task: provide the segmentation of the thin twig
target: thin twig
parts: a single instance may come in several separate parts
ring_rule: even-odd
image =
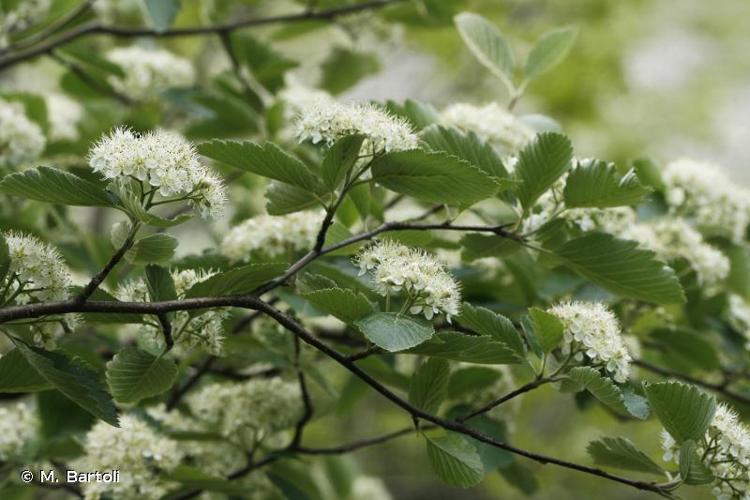
[[[56,51],[53,50],[48,53],[51,58],[64,67],[68,69],[77,76],[81,80],[96,91],[105,96],[113,98],[126,105],[131,103],[130,98],[114,90],[114,89],[90,75],[78,64],[59,55]]]

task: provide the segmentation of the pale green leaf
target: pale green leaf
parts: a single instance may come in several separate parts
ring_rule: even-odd
[[[505,178],[508,174],[502,161],[492,147],[487,143],[483,141],[473,132],[464,133],[454,128],[449,128],[438,125],[430,125],[419,134],[422,141],[432,151],[447,153],[467,161],[492,177]]]
[[[554,315],[538,308],[534,307],[529,309],[529,316],[533,329],[534,335],[543,352],[548,353],[557,347],[563,339],[564,326],[560,320]]]
[[[301,294],[301,296],[311,303],[318,309],[327,313],[347,323],[352,323],[368,315],[373,312],[373,306],[366,297],[362,294],[349,289],[339,288],[329,288],[327,289],[320,289],[310,292]]]
[[[674,381],[649,384],[644,384],[645,393],[655,414],[665,428],[679,445],[687,440],[700,440],[704,435],[713,417],[716,407],[716,401],[715,397],[704,392],[694,386]]]
[[[556,66],[565,58],[572,48],[577,37],[578,30],[574,27],[564,27],[552,30],[542,36],[535,44],[528,56],[524,66],[524,75],[526,79],[532,79],[537,77]]]
[[[641,411],[631,412],[625,403],[623,393],[614,383],[610,378],[602,376],[596,369],[585,366],[573,368],[566,374],[567,378],[575,384],[588,391],[598,400],[603,404],[618,413],[625,415],[631,414],[637,418],[642,419],[646,418]]]
[[[390,352],[401,351],[419,345],[432,337],[434,330],[432,326],[411,316],[389,312],[376,312],[356,321],[355,324],[368,339],[378,346]]]
[[[161,233],[157,233],[145,237],[138,240],[126,254],[126,258],[129,262],[137,264],[151,263],[168,261],[173,257],[178,244],[177,240],[173,237],[167,234]]]
[[[484,468],[476,449],[461,436],[454,433],[448,433],[443,435],[434,437],[426,436],[427,453],[431,466],[444,483],[449,485],[466,488],[473,486],[481,482],[484,476]]]
[[[144,0],[145,6],[155,30],[159,32],[167,31],[171,26],[181,7],[181,0]]]
[[[139,401],[166,392],[173,384],[177,375],[177,367],[173,360],[160,356],[154,356],[133,346],[122,350],[113,357],[107,364],[106,376],[108,385],[112,394],[117,401],[124,403],[135,403]]]
[[[680,475],[683,479],[684,483],[690,485],[696,485],[707,484],[713,482],[715,478],[713,473],[702,461],[697,449],[698,447],[694,440],[686,440],[680,448],[679,455],[679,467]]]
[[[272,181],[269,185],[265,193],[266,202],[266,210],[271,215],[283,215],[307,209],[319,204],[319,200],[328,201],[328,195],[322,196],[316,196],[315,192],[292,185],[276,181]]]
[[[467,12],[462,12],[454,17],[454,21],[461,37],[478,61],[504,82],[508,89],[512,89],[512,80],[514,69],[514,57],[511,49],[498,27],[480,15]]]
[[[601,465],[615,467],[620,469],[648,473],[658,475],[664,475],[663,469],[658,465],[647,455],[635,447],[635,446],[629,439],[621,437],[604,437],[600,439],[590,442],[587,447],[587,451],[597,465]]]
[[[501,258],[512,254],[521,249],[522,245],[518,241],[497,235],[490,235],[475,233],[470,233],[465,235],[461,238],[462,252],[462,260],[469,262],[482,258],[491,257]]]
[[[619,175],[615,166],[599,160],[582,161],[568,175],[564,192],[565,205],[570,208],[579,207],[611,207],[637,204],[651,190],[642,185],[633,170],[629,171],[624,177]]]
[[[426,412],[433,414],[437,413],[441,403],[445,399],[450,372],[449,363],[441,359],[429,359],[420,366],[412,377],[408,397],[409,402],[418,408]]]

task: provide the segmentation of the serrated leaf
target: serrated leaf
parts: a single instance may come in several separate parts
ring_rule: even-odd
[[[319,186],[318,180],[301,161],[285,152],[274,143],[267,142],[262,145],[249,141],[242,141],[212,140],[199,145],[197,149],[202,155],[227,164],[227,165],[304,189],[311,190]]]
[[[449,433],[435,437],[425,436],[428,458],[433,469],[444,483],[453,486],[467,488],[475,485],[482,481],[484,474],[484,468],[480,458],[474,447],[461,436],[454,433]]]
[[[593,459],[595,464],[614,467],[621,469],[660,475],[664,474],[663,469],[644,453],[636,448],[634,444],[626,438],[620,437],[604,437],[600,439],[590,442],[587,447],[587,451]]]
[[[157,233],[145,237],[138,240],[126,254],[126,259],[132,263],[137,264],[142,264],[169,261],[173,256],[178,245],[178,240],[167,234]]]
[[[657,258],[653,252],[639,248],[637,242],[619,239],[607,234],[593,232],[569,241],[554,251],[573,271],[612,292],[627,297],[659,304],[681,303],[685,300],[679,281],[673,270]]]
[[[633,161],[632,164],[634,169],[637,173],[639,180],[644,184],[658,191],[663,191],[666,186],[661,176],[661,169],[654,161],[648,158],[640,158]]]
[[[516,190],[518,198],[524,209],[528,211],[542,194],[554,184],[569,168],[573,153],[573,148],[568,138],[562,134],[551,132],[545,132],[537,135],[535,139],[521,150],[515,172],[518,183]]]
[[[53,386],[32,367],[18,349],[14,349],[0,356],[0,393],[17,393],[36,392],[51,389]]]
[[[462,311],[458,320],[460,324],[468,328],[481,335],[486,335],[497,339],[504,343],[516,353],[520,359],[525,357],[525,349],[522,338],[513,324],[509,319],[486,308],[474,306],[468,303],[464,302],[462,306]]]
[[[59,352],[43,350],[27,344],[19,340],[15,340],[16,347],[32,367],[55,388],[67,397],[95,416],[116,427],[119,425],[117,411],[111,398],[99,380],[98,376],[78,359],[70,359]]]
[[[28,169],[22,172],[6,175],[0,182],[0,192],[10,195],[14,195],[48,203],[78,206],[93,206],[110,207],[114,205],[113,198],[106,191],[96,184],[68,172],[53,168],[41,166]]]
[[[707,484],[713,482],[715,478],[712,472],[703,462],[699,456],[696,442],[692,440],[687,440],[681,445],[679,453],[679,465],[680,475],[683,479],[684,483],[690,485],[696,485]]]
[[[461,240],[462,250],[462,259],[468,262],[487,257],[494,257],[501,258],[512,254],[521,249],[522,247],[520,243],[512,239],[496,235],[488,235],[476,233],[470,233],[463,236]]]
[[[423,143],[432,151],[447,153],[469,162],[490,176],[501,178],[507,177],[508,173],[496,152],[489,144],[483,141],[473,132],[464,133],[454,128],[449,128],[438,125],[430,125],[419,134]]]
[[[461,37],[467,46],[480,63],[501,79],[509,90],[513,88],[511,81],[514,70],[514,58],[510,46],[498,28],[492,23],[480,15],[467,12],[462,12],[454,17],[454,21]]]
[[[338,140],[327,152],[323,160],[320,173],[323,181],[327,188],[332,191],[336,189],[354,165],[359,157],[360,150],[365,137],[362,135],[351,135]]]
[[[145,7],[156,31],[161,32],[167,31],[171,26],[181,7],[181,4],[180,0],[144,0]]]
[[[558,346],[563,338],[564,326],[560,320],[554,315],[535,307],[529,309],[529,315],[535,337],[539,345],[543,352],[548,353]]]
[[[449,364],[447,361],[439,359],[429,359],[420,366],[412,377],[408,397],[409,402],[418,408],[431,414],[437,413],[441,403],[445,399],[450,371]]]
[[[429,356],[468,363],[485,364],[519,364],[523,359],[505,343],[496,338],[485,335],[473,336],[451,331],[442,331],[437,333],[429,340],[407,351],[409,353]]]
[[[460,206],[469,206],[496,193],[499,187],[488,175],[468,162],[446,153],[437,153],[420,150],[410,150],[385,154],[374,161],[372,167],[373,180],[390,190],[432,203],[441,203]]]
[[[320,289],[310,292],[301,294],[301,296],[313,304],[316,308],[329,314],[347,323],[352,323],[364,317],[373,312],[373,306],[363,294],[348,289],[338,288],[330,288],[326,289]]]
[[[136,348],[130,347],[122,350],[113,357],[107,364],[106,376],[108,385],[112,394],[117,401],[124,403],[135,403],[139,401],[166,392],[173,384],[177,375],[177,367],[174,361],[162,356],[158,357]]]
[[[271,215],[283,215],[307,209],[317,205],[322,198],[323,202],[328,200],[328,196],[316,196],[315,192],[310,190],[276,181],[272,181],[269,185],[265,193],[266,202],[266,210]]]
[[[625,415],[631,414],[637,418],[645,418],[642,413],[636,414],[631,413],[625,404],[622,391],[607,377],[602,376],[596,369],[584,366],[571,369],[566,375],[570,381],[591,393],[594,397],[602,403],[618,413]]]
[[[535,44],[528,56],[524,66],[524,76],[528,79],[532,79],[537,77],[556,66],[565,58],[572,48],[577,37],[578,30],[574,27],[564,27],[552,30],[542,36]]]
[[[434,330],[432,326],[413,317],[391,312],[376,312],[356,321],[355,324],[368,339],[378,346],[390,352],[401,351],[419,345],[432,337]]]
[[[629,171],[624,176],[620,176],[614,164],[608,163],[598,160],[592,160],[579,163],[577,167],[571,171],[566,179],[566,185],[563,193],[566,207],[611,207],[637,204],[651,190],[643,186],[633,170]]]
[[[674,381],[649,384],[644,384],[644,389],[652,409],[664,427],[672,436],[679,445],[687,440],[700,440],[704,435],[713,417],[716,407],[715,397],[704,392],[694,386]]]
[[[192,286],[185,294],[185,298],[206,297],[217,297],[229,295],[236,295],[250,292],[259,286],[282,274],[287,268],[286,263],[255,263],[235,268],[212,276]]]

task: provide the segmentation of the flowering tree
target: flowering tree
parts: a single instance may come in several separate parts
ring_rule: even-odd
[[[0,347],[0,429],[3,498],[36,487],[92,499],[225,497],[389,498],[382,480],[354,470],[347,454],[411,436],[439,480],[450,486],[471,488],[496,471],[525,493],[536,489],[529,462],[667,497],[710,490],[718,499],[750,496],[750,432],[733,406],[749,402],[747,345],[750,329],[749,192],[735,185],[715,166],[684,159],[662,165],[640,158],[624,169],[604,160],[578,157],[560,125],[548,118],[511,113],[529,85],[563,60],[575,43],[576,29],[556,28],[537,40],[522,63],[495,25],[476,13],[446,11],[440,2],[308,2],[279,14],[234,18],[235,5],[216,6],[210,15],[176,1],[144,1],[146,25],[127,3],[40,1],[2,2],[0,69],[11,74],[50,58],[61,78],[56,89],[32,93],[24,80],[0,93]],[[355,102],[334,97],[371,72],[369,55],[350,47],[334,46],[323,67],[320,90],[288,77],[297,64],[245,29],[272,24],[279,39],[336,22],[350,34],[388,19],[386,27],[441,17],[450,19],[468,52],[507,89],[509,105],[453,103],[441,109],[418,101]],[[641,423],[662,446],[663,457],[643,450],[647,444],[608,434],[587,443],[588,461],[571,461],[563,449],[548,454],[516,444],[515,402],[541,387],[571,395],[583,411],[599,406],[614,420]],[[366,404],[378,415],[393,411],[406,427],[363,437],[330,424]],[[179,55],[157,41],[185,37],[219,38]],[[225,57],[226,68],[196,72],[199,59]],[[115,471],[118,480],[85,479],[87,473]],[[182,18],[212,21],[172,26]],[[383,399],[362,399],[369,390]]]

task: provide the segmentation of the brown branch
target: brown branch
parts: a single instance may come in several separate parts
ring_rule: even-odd
[[[294,450],[299,453],[313,455],[336,455],[349,453],[367,447],[384,443],[393,439],[403,436],[413,434],[417,430],[411,426],[410,427],[395,431],[379,436],[365,439],[342,445],[333,447],[321,448],[299,446]]]
[[[554,379],[546,378],[538,378],[524,385],[493,401],[457,419],[458,422],[464,422],[489,411],[520,395],[535,389],[545,384],[552,382]]]
[[[317,11],[306,11],[299,13],[247,19],[215,25],[179,28],[163,31],[159,31],[151,28],[111,26],[93,22],[80,25],[66,32],[28,48],[14,52],[0,59],[0,71],[20,63],[51,52],[56,49],[83,37],[94,35],[107,35],[120,38],[132,38],[143,37],[166,38],[198,36],[229,32],[246,28],[275,24],[300,22],[314,20],[331,20],[337,17],[366,10],[379,9],[405,0],[373,0],[357,4]]]
[[[80,303],[85,302],[96,290],[116,266],[124,257],[128,250],[132,247],[138,228],[138,224],[133,224],[131,230],[120,248],[115,252],[107,263],[100,272],[93,276],[87,285],[83,289],[77,297],[73,301]],[[0,317],[0,322],[4,321]]]

